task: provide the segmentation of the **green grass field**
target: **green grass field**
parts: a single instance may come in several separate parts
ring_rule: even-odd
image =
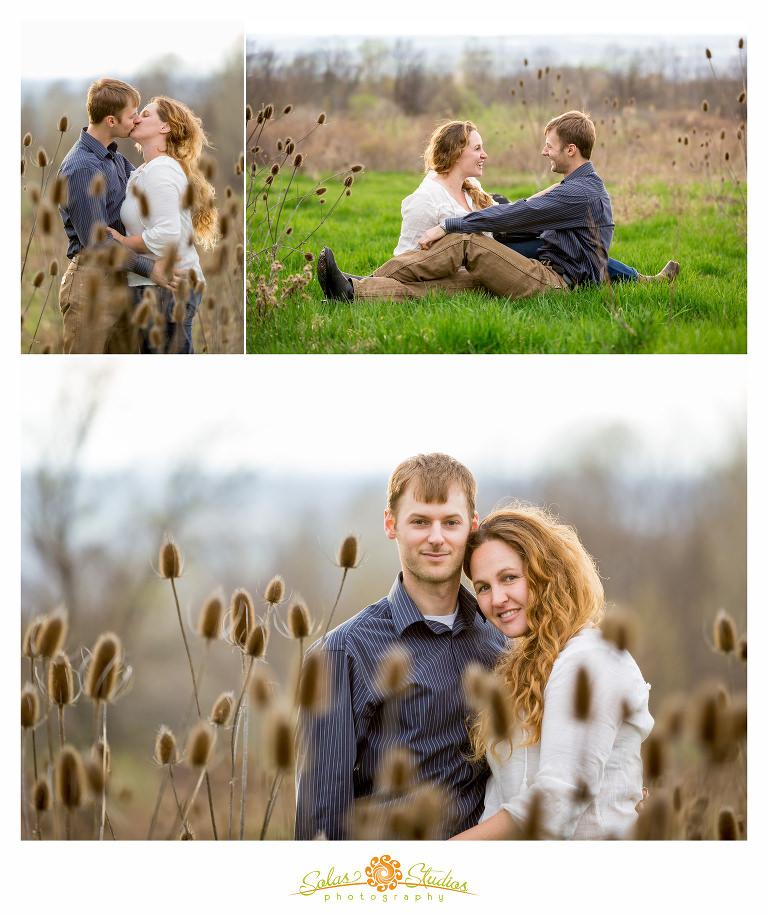
[[[566,296],[549,293],[514,302],[474,292],[452,297],[443,294],[408,302],[326,302],[315,278],[306,289],[307,300],[296,293],[258,316],[250,294],[246,303],[248,353],[742,353],[747,349],[746,246],[734,223],[699,185],[684,185],[675,194],[659,183],[629,190],[641,218],[618,221],[610,254],[648,275],[657,272],[670,258],[681,262],[681,273],[675,285],[627,283],[577,290]],[[370,173],[357,176],[350,197],[320,226],[321,210],[317,198],[310,199],[293,218],[293,239],[300,239],[317,227],[303,249],[317,255],[324,244],[332,248],[342,271],[360,275],[368,275],[391,256],[400,232],[400,201],[418,185],[419,175]],[[535,186],[506,182],[497,187],[486,181],[486,190],[503,193],[512,199],[535,192]],[[300,270],[302,258],[294,254],[285,260],[283,275]],[[653,197],[659,204],[650,216],[644,202]],[[250,263],[248,268],[252,286],[259,270]],[[615,206],[622,191],[609,187]],[[331,189],[327,195],[330,205],[338,192]],[[249,209],[249,227],[256,220]],[[252,238],[247,250],[255,250]]]

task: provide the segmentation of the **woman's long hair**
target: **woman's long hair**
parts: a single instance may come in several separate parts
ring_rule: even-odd
[[[191,217],[196,240],[206,248],[212,248],[216,241],[217,210],[214,204],[214,187],[200,171],[200,160],[203,149],[210,146],[203,129],[201,120],[189,107],[171,98],[160,96],[152,99],[157,105],[159,118],[171,128],[166,137],[166,152],[180,164],[189,182],[191,190]]]
[[[465,573],[469,576],[472,555],[481,544],[494,540],[502,542],[520,555],[529,590],[528,604],[525,610],[528,628],[499,660],[497,667],[510,707],[513,722],[524,731],[523,747],[540,741],[543,710],[543,694],[555,661],[567,642],[589,623],[598,624],[603,612],[604,591],[595,562],[585,549],[574,530],[543,509],[517,502],[513,507],[493,511],[468,538],[464,562]],[[471,725],[472,758],[480,759],[488,749],[488,712],[482,710]]]
[[[468,144],[470,133],[478,128],[470,121],[448,121],[438,126],[433,133],[424,152],[425,172],[434,171],[438,174],[447,174],[453,167]],[[475,182],[466,178],[462,185],[462,190],[466,191],[478,209],[486,208],[494,203],[493,198],[479,188]]]

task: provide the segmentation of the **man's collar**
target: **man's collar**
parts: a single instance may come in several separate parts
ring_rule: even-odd
[[[97,139],[87,132],[87,128],[82,128],[81,133],[81,140],[88,148],[91,151],[102,158],[106,158],[109,153],[114,154],[118,150],[116,141],[113,141],[106,147]]]
[[[592,173],[594,172],[594,167],[591,161],[588,160],[568,174],[569,175],[564,176],[563,181],[567,181],[575,175],[581,171],[582,175]]]
[[[415,623],[424,621],[424,616],[406,590],[403,584],[401,571],[397,577],[388,595],[388,600],[391,610],[394,627],[398,635],[402,636],[406,628]],[[464,586],[460,585],[458,595],[458,611],[454,631],[473,626],[475,614],[480,612],[475,598]]]

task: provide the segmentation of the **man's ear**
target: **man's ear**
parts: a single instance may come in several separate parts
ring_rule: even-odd
[[[395,524],[394,518],[389,510],[385,510],[385,518],[384,525],[385,533],[388,539],[392,540],[396,539]]]
[[[471,531],[477,530],[479,523],[479,517],[477,511],[475,511],[472,521],[471,526]]]
[[[111,128],[115,126],[117,122],[116,118],[114,116],[108,115],[104,120],[106,121],[107,125]]]

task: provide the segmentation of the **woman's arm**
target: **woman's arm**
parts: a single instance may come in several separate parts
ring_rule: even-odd
[[[181,200],[186,184],[186,179],[180,166],[172,159],[158,161],[151,170],[145,170],[143,188],[149,209],[149,217],[143,220],[146,227],[140,236],[148,252],[161,256],[171,248],[178,247],[181,242]]]
[[[508,840],[521,838],[519,828],[509,813],[505,810],[501,810],[479,824],[452,837],[451,840]]]
[[[110,227],[108,231],[114,239],[127,247],[134,252],[144,254],[151,253],[144,241],[143,235],[125,236],[122,235],[114,229]]]

